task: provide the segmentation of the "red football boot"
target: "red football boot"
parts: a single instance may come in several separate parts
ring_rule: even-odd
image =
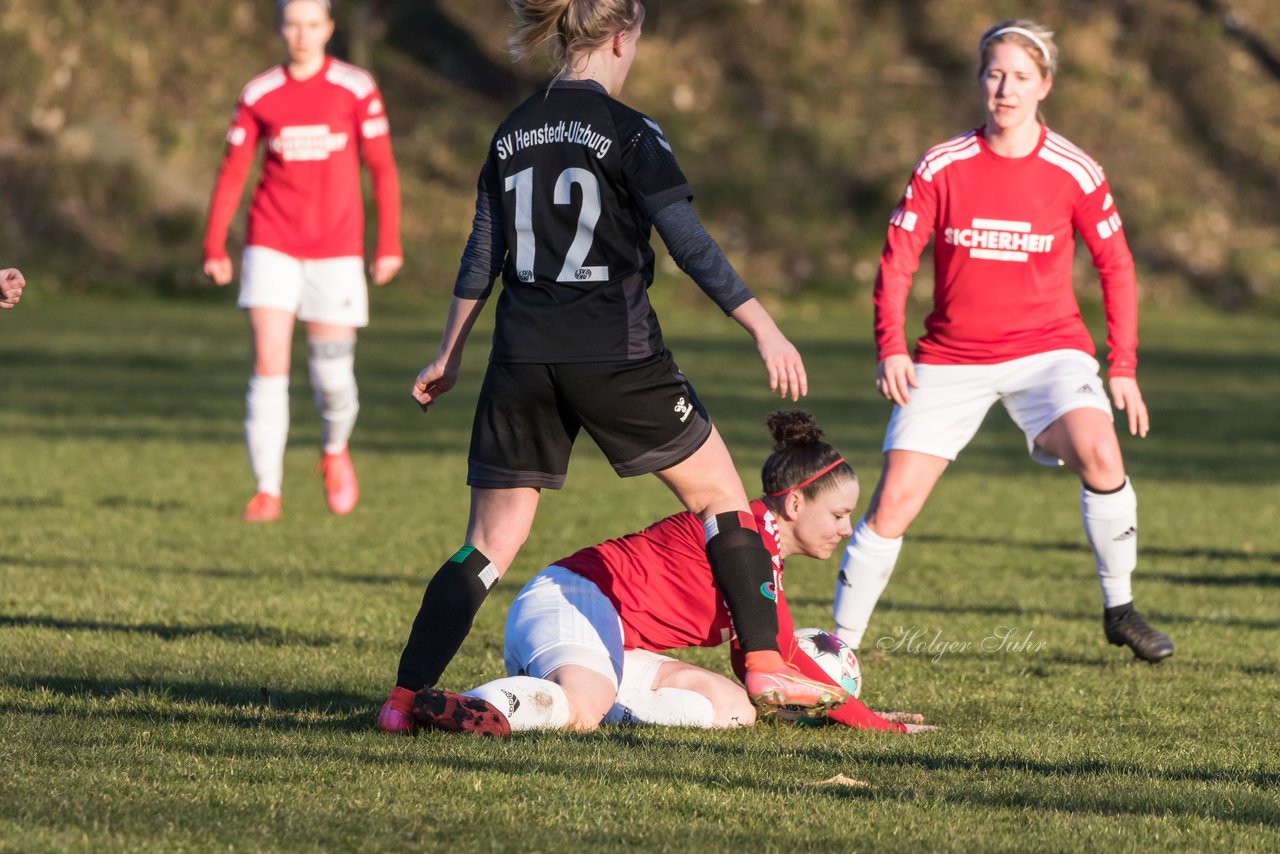
[[[264,492],[260,492],[255,494],[248,504],[242,514],[243,521],[253,523],[277,521],[281,514],[281,496]]]
[[[408,689],[396,686],[381,708],[377,717],[376,726],[379,731],[390,734],[416,735],[417,726],[412,714],[412,708],[414,693]]]
[[[358,498],[358,482],[348,451],[345,447],[341,452],[325,453],[319,467],[324,479],[324,488],[329,509],[336,515],[346,515],[355,508]]]
[[[505,715],[485,700],[432,688],[425,688],[414,697],[412,711],[414,719],[423,728],[501,738],[509,737],[511,733],[510,725]]]

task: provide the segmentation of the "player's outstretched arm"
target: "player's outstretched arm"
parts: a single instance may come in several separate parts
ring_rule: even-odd
[[[0,309],[13,309],[19,301],[25,285],[25,280],[21,272],[15,268],[8,268],[0,271]]]
[[[455,296],[451,303],[442,338],[435,360],[420,372],[414,384],[411,394],[424,412],[456,384],[466,340],[485,303],[485,299],[466,299]]]
[[[767,310],[753,297],[734,310],[731,316],[751,334],[756,343],[759,354],[769,375],[770,388],[784,398],[788,397],[794,401],[808,393],[807,375],[800,353],[779,329]]]

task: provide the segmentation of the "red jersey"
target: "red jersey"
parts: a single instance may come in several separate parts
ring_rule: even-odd
[[[704,525],[693,513],[683,512],[657,522],[642,531],[578,551],[556,563],[592,581],[613,604],[622,622],[624,647],[657,651],[694,646],[716,646],[733,638],[732,663],[740,679],[745,674],[744,656],[733,635],[730,613],[715,583],[706,555]],[[773,562],[779,632],[777,640],[781,656],[809,678],[832,684],[830,677],[798,648],[783,589],[783,564],[776,521],[760,499],[750,505],[765,546]],[[831,720],[853,727],[898,730],[905,728],[880,718],[853,697],[829,715]]]
[[[730,613],[714,580],[706,554],[704,526],[697,516],[687,511],[666,518],[637,533],[586,548],[556,563],[594,582],[613,603],[622,621],[625,647],[657,651],[695,646],[715,646],[730,640],[732,628]],[[781,602],[782,562],[774,518],[761,501],[754,501],[750,506],[766,548],[773,561],[775,582]]]
[[[893,211],[874,292],[877,359],[908,352],[904,330],[905,301],[922,251],[934,233],[934,308],[925,321],[926,334],[917,341],[915,360],[928,364],[991,364],[1057,349],[1077,349],[1093,355],[1094,346],[1073,293],[1071,267],[1077,231],[1084,240],[1099,274],[1107,321],[1110,376],[1134,377],[1137,363],[1137,307],[1134,265],[1107,181],[1099,164],[1063,137],[1042,126],[1039,144],[1028,157],[1006,159],[990,150],[981,127],[931,148],[920,160],[898,207]]]
[[[375,257],[401,257],[399,222],[400,214],[399,185],[389,139],[389,128],[381,96],[370,73],[328,56],[319,72],[306,80],[293,79],[282,64],[256,77],[246,85],[237,104],[227,136],[227,148],[214,189],[204,240],[204,259],[226,258],[225,239],[260,138],[265,142],[266,157],[249,213],[247,245],[267,247],[300,259],[363,256],[364,220],[359,169],[362,159],[371,172],[378,215],[378,243]]]

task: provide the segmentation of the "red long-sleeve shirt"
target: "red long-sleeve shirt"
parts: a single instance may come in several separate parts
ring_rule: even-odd
[[[744,655],[733,634],[730,612],[715,582],[706,556],[704,525],[693,513],[683,512],[657,522],[642,531],[590,547],[556,562],[595,583],[616,608],[622,624],[625,648],[658,651],[695,646],[716,646],[732,639],[732,664],[740,678],[745,674]],[[783,588],[783,564],[776,522],[761,500],[751,502],[751,510],[773,563],[779,630],[777,640],[781,656],[807,677],[834,685],[829,676],[799,649]],[[903,731],[905,727],[878,717],[857,699],[852,698],[829,715],[831,720],[854,727]]]
[[[378,216],[377,257],[401,257],[399,181],[391,149],[388,124],[381,96],[371,75],[358,67],[327,57],[319,73],[303,81],[292,78],[284,66],[277,66],[252,79],[241,93],[227,136],[227,146],[212,196],[204,240],[204,260],[226,258],[226,236],[260,139],[266,151],[261,179],[252,197],[246,244],[270,248],[301,259],[364,256],[364,216],[359,173],[361,160],[370,170]]]
[[[1137,304],[1134,265],[1104,172],[1093,159],[1060,135],[1043,127],[1036,149],[1024,158],[1003,158],[989,149],[981,127],[930,148],[918,163],[898,207],[893,211],[874,292],[877,359],[908,352],[904,323],[906,297],[923,249],[934,234],[934,308],[924,322],[926,333],[917,342],[915,360],[928,364],[990,364],[1057,349],[1077,349],[1093,355],[1095,349],[1072,290],[1071,266],[1077,232],[1083,240],[1099,273],[1107,324],[1110,376],[1135,377],[1137,361]]]

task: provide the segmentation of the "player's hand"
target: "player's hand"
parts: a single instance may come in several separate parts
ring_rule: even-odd
[[[876,715],[886,720],[893,722],[916,725],[924,725],[924,716],[916,712],[894,711],[875,711]]]
[[[455,385],[457,380],[457,368],[451,369],[445,361],[437,360],[429,365],[420,372],[410,394],[424,412]]]
[[[382,256],[375,259],[370,266],[370,274],[375,285],[380,286],[384,285],[392,280],[403,266],[403,258],[396,256]]]
[[[1125,377],[1110,377],[1108,383],[1115,408],[1127,414],[1130,435],[1145,437],[1149,431],[1149,418],[1148,411],[1135,378]]]
[[[910,399],[910,388],[918,388],[914,363],[908,355],[896,354],[887,357],[878,363],[876,385],[877,391],[884,397],[899,405],[906,405]]]
[[[15,268],[0,270],[0,309],[13,309],[19,301],[25,285],[25,280],[21,272]]]
[[[758,352],[768,372],[771,391],[776,391],[780,397],[795,401],[808,393],[807,374],[800,353],[790,341],[779,331],[769,336],[757,339]]]
[[[906,734],[922,734],[937,731],[939,728],[933,725],[915,724],[906,723],[908,724],[904,724]]]
[[[227,257],[209,259],[204,262],[203,269],[204,274],[218,286],[225,286],[231,282],[233,275],[233,267],[231,259]]]

